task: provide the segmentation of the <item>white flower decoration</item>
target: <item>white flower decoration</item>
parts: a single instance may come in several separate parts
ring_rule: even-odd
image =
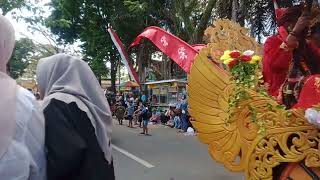
[[[318,126],[320,129],[320,112],[319,112],[316,110],[312,108],[310,108],[306,110],[305,113],[305,117],[311,125],[312,124]]]
[[[243,51],[243,55],[247,56],[251,56],[254,55],[254,51],[250,50],[248,50],[244,52]]]
[[[316,122],[318,116],[318,112],[314,109],[310,108],[306,110],[305,113],[305,118],[310,122],[308,123],[312,123]]]

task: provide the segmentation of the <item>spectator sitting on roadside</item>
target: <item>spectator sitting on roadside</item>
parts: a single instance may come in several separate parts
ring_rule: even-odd
[[[173,118],[174,123],[174,127],[177,129],[181,129],[181,121],[180,117],[181,113],[181,109],[175,109],[174,112],[174,120]]]
[[[167,114],[169,110],[167,110],[163,113],[161,113],[160,118],[162,124],[165,125],[166,125],[170,118],[170,116],[167,116]]]
[[[174,110],[175,110],[175,106],[174,105],[170,105],[170,106],[165,115],[168,119],[167,124],[168,126],[172,128],[175,127],[174,119],[175,115]]]
[[[174,120],[174,127],[177,129],[181,129],[181,124],[180,117],[179,116],[175,116],[173,122]]]
[[[151,116],[150,121],[154,123],[155,124],[159,124],[160,122],[160,116],[157,112],[153,112],[152,114],[152,118]]]

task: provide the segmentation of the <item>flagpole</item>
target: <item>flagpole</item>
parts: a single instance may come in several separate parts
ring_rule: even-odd
[[[119,78],[118,81],[119,81],[118,84],[118,90],[120,94],[120,90],[121,78],[121,67],[120,62],[119,60],[118,73]]]

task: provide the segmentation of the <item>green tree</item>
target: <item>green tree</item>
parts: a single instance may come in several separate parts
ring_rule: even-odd
[[[0,8],[2,11],[3,15],[5,15],[9,12],[15,9],[18,9],[26,5],[27,5],[28,1],[24,0],[1,0],[0,3]]]
[[[127,14],[135,14],[139,18],[144,17],[146,23],[143,27],[149,26],[153,24],[159,26],[168,30],[174,34],[187,42],[192,43],[203,43],[203,36],[204,32],[213,16],[213,10],[216,4],[216,0],[206,0],[202,1],[196,0],[161,0],[156,2],[148,0],[142,0],[138,1],[134,0],[125,0],[124,3],[128,10]],[[130,24],[130,22],[124,21],[124,23]]]
[[[51,31],[59,37],[58,41],[71,44],[78,40],[82,42],[81,48],[83,49],[84,56],[84,60],[88,62],[98,79],[101,79],[109,74],[109,72],[106,66],[106,62],[111,62],[111,77],[113,84],[113,88],[115,91],[115,83],[117,68],[119,57],[114,55],[115,49],[106,29],[113,13],[115,11],[113,7],[117,5],[119,1],[108,1],[90,0],[86,1],[78,0],[52,0],[50,5],[53,9],[52,13],[47,20],[47,26],[50,27]]]
[[[16,79],[21,76],[24,72],[25,69],[28,65],[28,63],[33,54],[35,45],[32,41],[32,40],[27,38],[23,38],[18,40],[17,39],[15,49],[12,57],[11,58],[9,66],[10,66],[10,75],[15,79]]]
[[[251,30],[251,34],[255,37],[261,42],[263,37],[265,37],[275,33],[276,28],[275,15],[273,1],[267,0],[217,0],[216,9],[216,13],[219,18],[227,18],[240,23],[242,25],[248,25]],[[295,0],[278,0],[278,4],[282,7],[287,7],[292,6]]]
[[[113,85],[115,85],[115,80],[118,64],[119,66],[119,56],[105,28],[110,24],[117,32],[122,41],[127,47],[134,39],[144,29],[149,26],[158,26],[168,30],[177,36],[190,43],[202,43],[204,31],[213,16],[213,10],[217,0],[205,0],[201,1],[195,0],[112,0],[105,1],[99,0],[51,0],[52,13],[46,23],[53,33],[58,36],[60,42],[68,43],[72,43],[79,39],[83,43],[82,46],[85,59],[89,64],[99,79],[107,75],[108,71],[104,65],[107,61],[111,63],[111,68],[110,73]],[[151,43],[144,43],[138,48],[133,48],[131,52],[137,55],[135,61],[138,68],[138,72],[142,75],[144,74],[144,66],[148,64],[147,60],[150,59],[150,55],[157,50]]]
[[[31,80],[35,81],[36,75],[36,68],[38,63],[40,59],[47,57],[48,57],[55,54],[55,49],[57,48],[47,44],[35,44],[33,52],[31,56],[29,56],[27,65],[23,73],[19,78],[26,80]]]

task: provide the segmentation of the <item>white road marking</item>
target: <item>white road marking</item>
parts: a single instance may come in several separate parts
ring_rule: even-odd
[[[155,167],[155,166],[151,164],[136,156],[121,148],[116,146],[117,145],[112,144],[112,148],[123,154],[139,163],[148,168],[152,168]]]

